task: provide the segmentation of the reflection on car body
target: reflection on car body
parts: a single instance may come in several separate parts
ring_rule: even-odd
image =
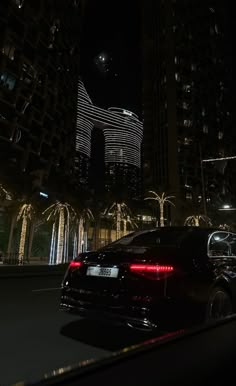
[[[71,262],[63,280],[60,306],[64,310],[68,310],[89,318],[103,319],[112,323],[122,324],[141,329],[153,329],[157,327],[175,326],[178,322],[183,323],[202,322],[223,317],[230,314],[235,310],[236,288],[236,234],[217,229],[194,227],[164,227],[143,231],[134,232],[96,251],[83,253],[76,259]]]

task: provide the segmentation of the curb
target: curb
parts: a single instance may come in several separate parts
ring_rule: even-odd
[[[0,278],[10,278],[8,277],[16,278],[23,277],[27,277],[54,276],[60,276],[64,274],[65,273],[68,266],[68,262],[67,264],[63,264],[54,266],[44,265],[20,266],[0,266]]]

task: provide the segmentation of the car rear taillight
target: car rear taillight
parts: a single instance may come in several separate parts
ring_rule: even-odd
[[[167,277],[174,272],[174,268],[172,265],[168,265],[148,264],[130,264],[129,268],[131,272],[136,273],[150,279],[155,280],[159,280]]]
[[[74,261],[74,260],[70,262],[69,268],[78,268],[82,266],[82,262],[80,261]]]

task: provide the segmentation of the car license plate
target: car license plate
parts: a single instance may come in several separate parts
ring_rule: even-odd
[[[116,278],[118,277],[119,269],[114,267],[103,267],[95,266],[91,266],[87,268],[87,276],[96,276],[103,277]]]

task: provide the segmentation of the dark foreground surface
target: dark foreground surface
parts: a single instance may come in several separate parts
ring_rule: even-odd
[[[45,373],[50,373],[56,369],[92,358],[97,359],[106,356],[112,352],[148,339],[151,335],[129,329],[113,328],[96,323],[88,322],[76,316],[61,312],[58,307],[60,290],[61,276],[31,277],[4,277],[0,277],[0,386],[9,385],[21,381],[36,381],[43,377]]]

